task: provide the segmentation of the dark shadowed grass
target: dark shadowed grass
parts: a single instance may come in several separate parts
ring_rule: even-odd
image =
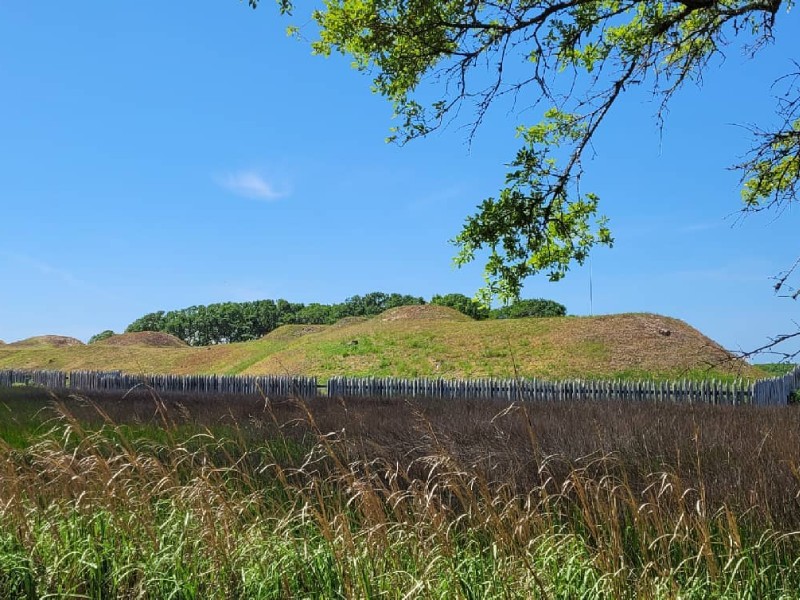
[[[0,387],[0,438],[6,443],[16,447],[24,447],[32,436],[41,430],[45,423],[55,415],[49,411],[49,405],[52,398],[49,393],[39,388],[23,386],[16,386],[10,388]]]
[[[783,362],[781,363],[763,363],[755,364],[754,366],[764,372],[769,377],[779,377],[785,375],[795,369],[799,365],[792,363]]]
[[[18,418],[17,438],[0,435],[0,597],[84,596],[88,597],[255,598],[688,598],[797,597],[800,586],[798,523],[800,415],[794,408],[768,409],[618,403],[531,403],[518,405],[499,402],[294,400],[156,396],[141,388],[133,393],[74,398],[16,392],[1,398]]]

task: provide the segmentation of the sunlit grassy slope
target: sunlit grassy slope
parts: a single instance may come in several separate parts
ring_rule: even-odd
[[[130,372],[307,374],[324,378],[332,375],[466,377],[508,377],[519,376],[548,378],[593,377],[658,378],[724,376],[759,377],[763,372],[731,358],[723,348],[680,320],[649,314],[629,314],[588,317],[533,318],[509,320],[475,321],[444,307],[426,306],[396,308],[369,320],[352,320],[332,326],[302,325],[283,326],[258,341],[201,348],[98,344],[55,347],[46,343],[0,346],[0,368],[117,369]]]

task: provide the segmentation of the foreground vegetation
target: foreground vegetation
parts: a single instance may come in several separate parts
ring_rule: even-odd
[[[606,403],[512,405],[489,402],[450,403],[295,401],[153,397],[145,392],[87,400],[50,397],[27,389],[0,390],[5,419],[0,438],[0,597],[37,598],[48,596],[182,598],[510,598],[734,598],[797,597],[800,586],[800,510],[800,415],[796,410]]]

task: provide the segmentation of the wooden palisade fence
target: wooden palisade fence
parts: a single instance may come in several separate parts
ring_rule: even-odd
[[[208,375],[132,374],[128,374],[117,371],[72,371],[68,372],[48,371],[20,371],[0,370],[0,386],[9,386],[19,384],[37,385],[51,389],[64,389],[76,391],[127,391],[137,387],[149,388],[158,393],[216,394],[249,395],[316,397],[317,392],[317,381],[315,377],[262,375],[256,376]]]
[[[528,401],[545,400],[561,401],[578,400],[622,400],[724,404],[785,405],[794,391],[800,388],[800,366],[787,375],[753,382],[741,380],[724,382],[713,379],[702,381],[683,380],[679,381],[582,380],[578,379],[555,381],[532,379],[479,379],[469,380],[333,377],[328,381],[327,394],[332,397],[361,397],[382,398],[401,397],[455,399],[495,399]]]
[[[478,399],[495,399],[528,401],[619,400],[723,404],[786,405],[792,393],[800,388],[800,366],[784,376],[754,381],[681,380],[676,381],[582,380],[547,381],[536,379],[476,379],[470,380],[333,377],[328,380],[326,389],[328,397]],[[64,389],[79,391],[128,391],[140,385],[159,393],[213,394],[316,397],[320,388],[315,377],[289,376],[179,375],[127,374],[117,371],[46,371],[0,370],[0,386],[35,385],[57,390]]]

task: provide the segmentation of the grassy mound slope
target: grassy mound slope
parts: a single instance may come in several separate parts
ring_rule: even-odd
[[[416,305],[399,307],[387,310],[376,317],[377,320],[382,322],[393,321],[443,321],[472,322],[473,319],[449,307],[430,305]]]
[[[281,326],[262,337],[262,339],[273,341],[291,341],[306,335],[324,331],[330,326],[315,324],[290,324]]]
[[[362,316],[355,316],[351,317],[347,317],[340,319],[335,323],[328,327],[335,328],[348,327],[357,324],[365,322],[371,319],[370,317]]]
[[[94,343],[101,345],[108,346],[142,346],[156,348],[174,348],[187,347],[188,345],[180,339],[170,334],[159,332],[151,332],[147,331],[114,335]]]
[[[50,346],[54,347],[67,347],[80,346],[84,345],[82,341],[72,337],[55,335],[42,335],[28,338],[8,344],[9,346],[18,347]]]
[[[759,376],[755,369],[734,359],[719,345],[679,320],[648,314],[486,321],[473,321],[467,317],[458,320],[421,318],[411,319],[384,318],[385,313],[375,319],[340,329],[331,329],[303,337],[248,368],[247,373],[274,372],[312,373],[322,376],[341,374],[388,376],[494,377],[529,376],[548,378],[581,377],[669,377],[719,375]]]
[[[722,347],[682,321],[652,314],[628,314],[593,317],[570,317],[475,321],[448,308],[427,306],[396,308],[369,320],[356,319],[331,326],[307,325],[283,326],[257,341],[201,348],[161,348],[102,344],[57,348],[50,346],[13,347],[9,344],[0,348],[0,368],[119,369],[132,372],[308,374],[323,377],[342,375],[417,377],[486,377],[597,378],[762,377],[764,373],[732,357]]]

